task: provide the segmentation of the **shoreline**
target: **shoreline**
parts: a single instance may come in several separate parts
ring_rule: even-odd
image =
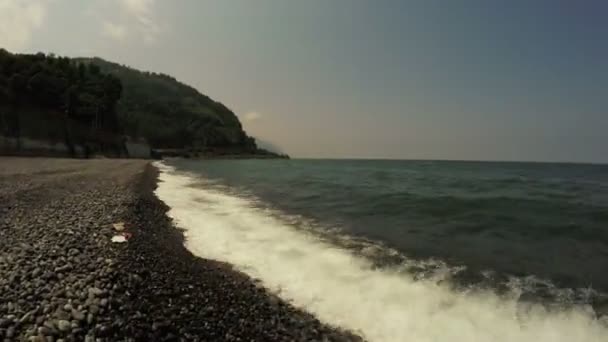
[[[0,171],[0,339],[46,341],[50,338],[68,341],[109,341],[131,339],[136,341],[221,340],[287,341],[298,340],[361,341],[353,334],[326,325],[268,292],[257,282],[225,263],[195,257],[184,247],[184,237],[166,214],[168,207],[154,195],[159,171],[146,160],[98,160],[1,158]],[[111,238],[115,233],[111,223],[123,221],[132,237],[125,243],[111,243]]]

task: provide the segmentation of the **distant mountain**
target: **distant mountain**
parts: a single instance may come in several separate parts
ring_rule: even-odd
[[[117,104],[118,119],[124,133],[132,137],[144,137],[153,147],[164,148],[181,149],[185,148],[204,151],[221,150],[237,153],[254,153],[257,149],[254,139],[247,135],[236,115],[224,105],[211,99],[207,96],[167,75],[149,72],[144,72],[98,58],[76,58],[76,62],[97,65],[102,72],[118,78],[122,84],[122,95]]]

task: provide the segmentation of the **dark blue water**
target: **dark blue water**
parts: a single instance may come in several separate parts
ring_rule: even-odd
[[[590,165],[527,163],[356,160],[176,160],[170,163],[179,169],[196,173],[225,186],[232,191],[261,199],[265,205],[305,217],[330,230],[337,229],[343,234],[377,242],[398,251],[404,257],[422,260],[439,260],[462,270],[452,278],[454,286],[493,286],[499,291],[514,279],[529,280],[533,298],[555,297],[554,288],[563,289],[558,296],[569,295],[571,300],[598,301],[593,293],[608,293],[608,165]],[[384,262],[399,262],[399,258],[386,258]]]

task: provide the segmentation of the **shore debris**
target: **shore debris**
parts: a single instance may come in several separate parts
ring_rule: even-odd
[[[127,242],[127,239],[122,235],[116,235],[112,237],[111,241],[115,243],[122,243]]]
[[[117,222],[112,225],[115,230],[120,232],[125,230],[125,223],[123,222]]]

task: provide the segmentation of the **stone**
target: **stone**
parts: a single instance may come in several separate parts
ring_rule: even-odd
[[[10,339],[14,337],[15,335],[15,328],[11,326],[7,329],[5,334],[6,338]]]
[[[71,331],[71,324],[69,321],[65,320],[58,320],[56,323],[56,325],[59,331],[64,332],[68,332],[70,329]]]
[[[99,307],[95,305],[91,305],[89,308],[89,312],[94,315],[97,315],[95,314],[99,313]]]
[[[88,291],[89,297],[98,297],[102,295],[104,291],[96,287],[91,287],[87,289],[89,290]]]
[[[71,314],[74,319],[80,321],[84,321],[85,319],[85,315],[83,312],[73,309],[72,308]]]
[[[40,276],[42,274],[42,270],[39,268],[35,268],[32,272],[31,274],[32,278],[36,278]]]
[[[11,325],[12,322],[7,319],[0,318],[0,329],[5,328],[6,328]]]

